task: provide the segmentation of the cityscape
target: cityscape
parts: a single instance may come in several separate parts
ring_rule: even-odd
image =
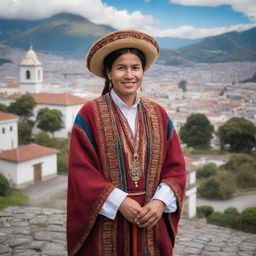
[[[205,115],[213,125],[215,131],[229,119],[234,116],[239,117],[245,117],[255,123],[256,119],[256,83],[248,82],[242,82],[254,75],[256,68],[256,63],[252,62],[236,62],[232,63],[198,64],[194,66],[184,67],[176,67],[156,64],[145,75],[142,88],[141,95],[149,98],[164,106],[178,131],[186,122],[188,117],[194,113],[201,113]],[[39,93],[49,93],[49,95],[56,95],[55,102],[58,95],[73,95],[77,97],[79,106],[75,111],[78,112],[82,102],[94,99],[100,95],[102,90],[103,80],[94,77],[85,68],[84,60],[66,59],[56,56],[37,53],[37,57],[42,63],[44,74],[44,78],[43,85]],[[196,215],[196,207],[210,202],[197,199],[196,173],[196,169],[205,164],[214,162],[218,165],[225,164],[228,160],[227,155],[221,156],[216,155],[203,155],[186,157],[187,165],[187,189],[186,196],[187,200],[185,204],[184,217],[194,218]],[[19,92],[19,68],[27,52],[2,46],[1,51],[11,59],[12,63],[2,65],[0,71],[1,90],[2,100],[11,95]],[[35,196],[40,190],[39,181],[47,182],[47,180],[56,177],[57,168],[52,173],[47,176],[43,176],[37,181],[33,180],[37,185],[38,192],[34,191],[35,200],[31,195],[31,204],[39,207],[52,205],[64,211],[66,207],[66,198],[65,194],[58,196],[50,201],[42,198]],[[32,144],[30,150],[29,146],[23,150],[32,151],[34,156],[37,152],[43,152],[47,149]],[[216,135],[211,141],[211,146],[213,149],[220,150],[220,143]],[[61,186],[61,192],[66,190],[66,180],[62,174],[59,186]],[[43,165],[55,166],[56,156],[54,160],[50,160]],[[47,154],[57,154],[59,150],[48,149]],[[54,247],[54,250],[65,251],[65,247],[61,246]],[[34,165],[35,174],[39,168],[41,171],[41,166]],[[22,186],[24,192],[29,191],[29,185],[26,191],[27,185]],[[58,214],[58,218],[62,219],[64,212]],[[179,86],[183,82],[183,89]],[[52,194],[53,198],[57,195]],[[73,112],[73,120],[75,116]],[[37,157],[41,157],[39,153]],[[0,154],[0,158],[4,156]]]
[[[156,255],[162,255],[159,241],[163,226],[168,237],[174,246],[174,239],[177,234],[172,256],[256,256],[256,55],[256,1],[214,0],[140,0],[119,1],[113,0],[44,1],[4,0],[0,2],[0,256],[63,256],[70,255],[67,214],[71,196],[67,193],[69,188],[81,196],[82,200],[75,200],[78,231],[76,251],[86,247],[85,236],[80,234],[86,233],[91,244],[101,240],[110,247],[101,246],[96,254],[103,250],[109,255],[117,255],[115,242],[123,239],[106,214],[102,214],[98,201],[90,214],[86,189],[88,184],[99,185],[81,174],[81,184],[73,187],[68,165],[72,129],[78,113],[85,103],[99,97],[102,93],[105,81],[89,72],[86,66],[86,54],[96,40],[116,30],[136,30],[153,36],[159,44],[160,53],[152,67],[144,73],[142,84],[138,94],[163,106],[171,120],[177,132],[186,163],[186,185],[183,202],[179,195],[181,187],[168,177],[163,185],[167,184],[178,200],[177,211],[171,213],[165,209],[160,218],[166,225],[140,232],[141,224],[130,220],[123,213],[120,205],[116,207],[118,219],[133,222],[132,228],[123,229],[133,239],[122,249],[127,253],[132,248],[139,255],[145,255],[139,250],[143,247],[149,255],[155,255],[152,249],[160,247]],[[80,128],[87,133],[91,126],[80,114],[83,121]],[[168,143],[174,141],[170,130],[170,120],[168,120]],[[100,239],[93,239],[98,227],[103,230]],[[182,208],[177,232],[174,223]],[[81,222],[86,215],[93,218],[85,225]],[[145,240],[144,244],[135,239],[138,234]],[[160,207],[152,207],[157,211],[165,204],[154,201]],[[154,243],[150,242],[150,234],[154,234]],[[147,195],[149,180],[143,193]],[[138,209],[145,209],[146,202]],[[173,163],[163,165],[171,168]],[[165,195],[169,197],[169,191],[165,190]],[[116,216],[113,223],[119,223]]]

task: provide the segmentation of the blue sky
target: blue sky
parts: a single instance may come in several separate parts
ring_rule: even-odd
[[[166,0],[153,0],[149,1],[141,0],[103,0],[103,2],[109,5],[121,10],[125,9],[130,12],[139,11],[147,15],[151,15],[159,21],[159,28],[162,29],[173,28],[188,24],[196,27],[215,28],[213,27],[229,26],[237,24],[251,24],[252,22],[247,16],[240,12],[233,11],[230,5],[223,5],[215,7],[193,6],[186,6],[178,4],[173,4]]]
[[[256,0],[42,0],[0,0],[0,17],[7,18],[35,19],[48,17],[61,12],[68,12],[81,15],[93,22],[97,24],[109,25],[116,29],[134,29],[146,32],[158,37],[171,37],[193,39],[202,38],[208,36],[212,36],[232,31],[242,31],[256,26]]]

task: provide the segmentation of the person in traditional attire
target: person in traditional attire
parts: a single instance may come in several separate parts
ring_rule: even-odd
[[[105,36],[97,41],[88,52],[86,60],[87,68],[95,75],[105,79],[105,86],[102,96],[85,104],[79,112],[75,120],[71,135],[69,155],[67,209],[67,243],[69,255],[98,256],[168,256],[172,255],[179,220],[181,215],[182,203],[185,192],[186,177],[185,164],[178,137],[171,120],[164,109],[158,104],[148,99],[139,96],[137,92],[142,83],[144,73],[153,63],[159,54],[159,47],[157,41],[149,35],[138,31],[129,30],[127,31],[116,31]]]

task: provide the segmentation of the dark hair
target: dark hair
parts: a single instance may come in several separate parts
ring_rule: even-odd
[[[107,72],[112,69],[112,66],[115,60],[122,55],[127,53],[131,53],[136,55],[141,61],[142,66],[143,70],[144,70],[146,63],[146,59],[144,53],[139,50],[135,48],[123,48],[112,52],[105,57],[103,62],[104,66],[105,84],[102,94],[103,95],[111,91],[110,85],[111,81],[108,79]]]

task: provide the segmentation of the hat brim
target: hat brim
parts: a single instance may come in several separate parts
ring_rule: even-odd
[[[112,52],[119,49],[126,48],[135,48],[139,50],[144,53],[146,60],[146,64],[144,70],[147,70],[154,62],[158,56],[159,51],[159,47],[157,41],[152,37],[147,34],[137,31],[130,30],[126,31],[117,31],[109,34],[98,40],[91,48],[88,53],[86,57],[86,64],[89,71],[98,76],[105,79],[104,68],[103,62],[106,56]]]

